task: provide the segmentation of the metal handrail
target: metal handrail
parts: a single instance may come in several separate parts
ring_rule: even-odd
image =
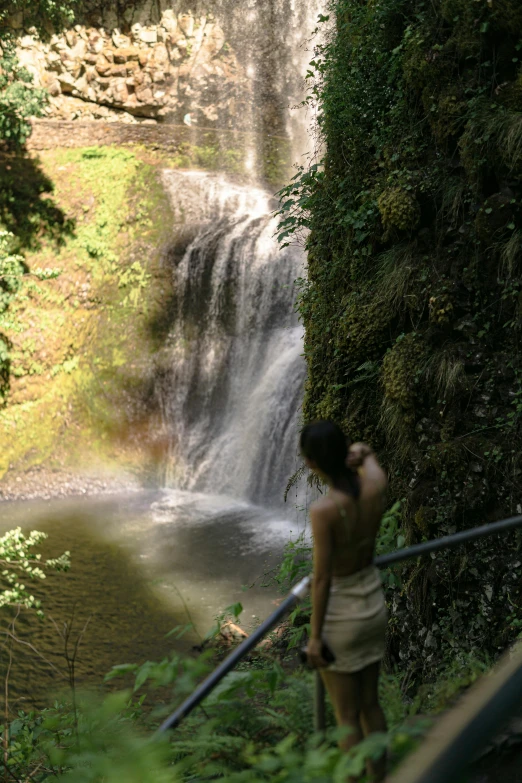
[[[486,536],[509,531],[522,526],[522,514],[492,523],[490,523],[419,544],[377,557],[374,562],[376,566],[382,569],[407,559],[432,553],[444,549],[452,549],[460,545]]]
[[[231,671],[241,659],[245,657],[272,629],[293,607],[297,603],[305,597],[309,589],[311,577],[307,576],[294,586],[289,594],[272,614],[257,627],[250,636],[241,643],[196,689],[175,712],[162,723],[157,731],[162,732],[177,727],[181,722],[217,685],[225,675]]]
[[[218,684],[276,625],[295,605],[307,595],[311,582],[311,576],[307,576],[300,581],[272,614],[246,639],[231,653],[159,727],[158,732],[164,732],[177,727],[205,698]],[[450,549],[476,539],[522,527],[522,514],[494,523],[488,524],[426,542],[376,557],[374,563],[378,568],[383,569],[408,559],[426,555],[444,549]],[[319,702],[324,696],[324,690],[315,696]],[[316,724],[316,729],[321,727]]]

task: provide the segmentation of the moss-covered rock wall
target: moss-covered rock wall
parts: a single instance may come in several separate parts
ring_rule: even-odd
[[[331,0],[325,36],[314,57],[311,99],[319,102],[319,129],[327,149],[322,162],[300,172],[284,196],[282,233],[304,226],[310,233],[308,279],[301,288],[300,310],[306,327],[307,386],[304,418],[330,417],[340,422],[354,439],[365,439],[376,447],[390,473],[393,499],[402,499],[403,526],[408,544],[521,512],[522,496],[521,421],[522,409],[522,7],[517,0],[371,0]],[[428,668],[443,655],[473,648],[496,653],[518,632],[521,601],[519,540],[512,536],[483,542],[405,569],[402,584],[389,596],[395,613],[391,626],[390,659]]]
[[[154,411],[148,402],[154,352],[162,342],[157,326],[163,317],[170,293],[169,267],[163,256],[173,239],[171,208],[159,177],[162,166],[176,164],[166,156],[142,148],[90,147],[44,151],[38,161],[24,156],[7,157],[0,166],[2,226],[15,234],[16,248],[24,254],[25,273],[7,309],[0,313],[0,335],[9,352],[0,410],[0,478],[10,469],[20,473],[43,463],[48,469],[77,466],[119,465],[146,476],[156,459]]]

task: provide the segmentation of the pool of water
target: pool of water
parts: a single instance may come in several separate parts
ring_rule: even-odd
[[[115,664],[160,659],[174,648],[188,652],[212,626],[215,618],[225,607],[240,601],[244,607],[242,623],[246,629],[269,614],[279,596],[275,586],[263,587],[264,575],[277,565],[286,542],[299,531],[299,524],[286,521],[285,516],[225,497],[170,490],[161,490],[120,495],[55,501],[3,503],[0,507],[0,529],[4,531],[20,525],[25,531],[36,529],[48,533],[48,540],[40,547],[45,557],[54,557],[70,549],[72,565],[69,573],[51,574],[45,582],[38,584],[35,593],[42,598],[46,618],[41,622],[24,612],[17,622],[17,634],[23,643],[14,645],[9,687],[11,707],[42,704],[67,685],[67,666],[64,651],[64,622],[72,626],[67,644],[70,656],[81,633],[74,678],[79,686],[100,684],[105,673]],[[195,628],[180,640],[165,637],[173,627],[192,623]],[[0,653],[4,672],[8,653]]]

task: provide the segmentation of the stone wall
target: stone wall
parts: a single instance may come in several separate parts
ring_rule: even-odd
[[[130,124],[102,121],[61,121],[36,119],[32,121],[33,131],[27,143],[27,148],[34,151],[58,148],[73,148],[110,145],[141,145],[152,149],[156,148],[175,153],[194,147],[203,148],[210,148],[223,152],[234,150],[240,151],[256,141],[254,135],[241,132],[226,131],[209,128],[189,128],[184,125],[149,123]]]
[[[77,25],[72,29],[52,36],[48,42],[41,41],[33,34],[20,35],[18,51],[20,62],[33,74],[36,86],[44,87],[50,92],[49,117],[64,120],[80,120],[101,119],[132,123],[148,119],[168,119],[172,122],[246,128],[251,85],[219,23],[209,14],[176,13],[172,8],[163,11],[158,24],[144,24],[135,20],[124,35],[118,28]],[[147,18],[142,12],[138,18]]]

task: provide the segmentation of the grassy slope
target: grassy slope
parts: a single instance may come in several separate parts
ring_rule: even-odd
[[[125,445],[123,437],[133,391],[140,397],[140,371],[154,347],[149,325],[159,306],[166,282],[159,263],[170,222],[170,207],[158,177],[161,159],[143,151],[112,148],[56,150],[41,154],[41,168],[54,185],[53,200],[74,223],[72,236],[66,236],[62,248],[44,239],[38,251],[25,254],[29,269],[58,268],[61,273],[57,279],[41,281],[26,274],[23,287],[0,325],[12,342],[11,388],[7,405],[0,413],[0,477],[10,468],[23,469],[45,461],[48,466],[68,464],[83,459],[98,460],[100,456],[136,461],[138,451]]]

